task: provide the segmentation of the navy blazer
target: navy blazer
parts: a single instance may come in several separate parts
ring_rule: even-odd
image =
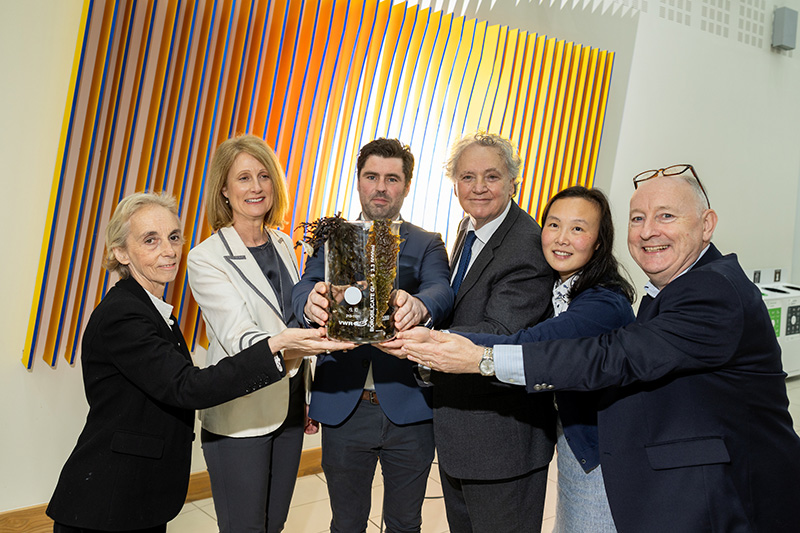
[[[713,244],[693,268],[664,287],[656,298],[644,297],[635,323],[601,337],[523,344],[527,388],[532,391],[542,384],[565,390],[594,390],[608,387],[598,414],[601,460],[608,499],[618,532],[794,532],[798,529],[795,509],[800,499],[800,439],[792,427],[778,342],[759,290],[744,274],[735,255],[722,256]]]
[[[318,355],[311,398],[309,417],[327,425],[337,425],[343,422],[355,409],[360,398],[371,362],[376,393],[385,414],[394,424],[406,424],[432,419],[430,391],[420,387],[414,376],[415,363],[389,355],[370,345],[362,345],[352,351]],[[449,269],[445,246],[439,234],[429,232],[404,221],[400,228],[401,243],[399,253],[399,287],[421,300],[428,310],[435,324],[440,324],[450,313],[453,302],[453,293],[449,284]],[[294,315],[302,318],[307,297],[316,283],[324,280],[324,249],[320,249],[316,255],[309,256],[302,279],[292,290]]]
[[[491,346],[499,344],[512,345],[555,339],[567,339],[596,336],[624,326],[634,321],[635,317],[629,301],[620,291],[598,286],[583,291],[571,301],[566,311],[552,318],[512,335],[497,335],[454,332],[466,337],[476,344],[484,346]],[[600,393],[595,391],[577,392],[563,391],[556,394],[559,415],[568,444],[584,470],[588,472],[600,465],[597,423],[597,406]]]
[[[48,516],[62,524],[75,527],[110,531],[151,528],[166,523],[180,512],[185,500],[189,480],[195,409],[209,407],[232,399],[280,380],[284,374],[282,359],[280,370],[276,365],[266,339],[239,353],[205,369],[195,367],[177,324],[170,328],[155,307],[144,289],[132,277],[118,281],[92,313],[83,335],[81,360],[85,392],[89,407],[86,423],[75,447],[62,470],[57,486],[47,509]]]

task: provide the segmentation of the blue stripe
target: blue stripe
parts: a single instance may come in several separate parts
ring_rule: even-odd
[[[603,123],[598,124],[596,123],[595,127],[595,131],[599,133],[600,138],[598,140],[598,161],[599,157],[600,148],[602,140],[603,127]],[[612,58],[610,67],[606,67],[611,69],[609,76],[609,85],[613,74],[613,60]],[[591,177],[593,184],[596,171],[596,164],[595,166],[595,171]],[[603,106],[603,111],[607,106],[607,99]],[[603,113],[603,120],[605,120],[605,110]],[[597,107],[599,115],[600,109],[599,104]],[[589,177],[587,175],[587,183]],[[601,90],[597,92],[602,92]],[[609,90],[610,93],[610,87]]]
[[[388,26],[391,18],[387,17],[386,22],[380,37],[380,43],[378,46],[378,58],[368,93],[367,107],[367,111],[371,110],[370,102],[372,99],[372,88],[375,84],[375,76],[379,73],[384,55],[380,53],[385,50]],[[386,96],[387,86],[384,85],[383,90],[379,87],[376,87],[376,98],[380,104],[378,108],[378,119],[374,124],[374,128],[372,132],[368,137],[370,141],[378,137],[378,129],[380,122],[381,109]],[[397,41],[390,60],[390,66],[394,61],[394,57],[397,47]],[[372,39],[370,39],[370,49],[374,46]]]
[[[112,22],[103,70],[100,91],[98,95],[98,102],[93,123],[89,154],[87,160],[87,167],[83,179],[83,184],[79,209],[79,214],[75,229],[80,229],[83,218],[86,196],[91,175],[92,162],[97,138],[99,120],[102,114],[103,108],[102,104],[108,75],[110,59],[113,46],[112,42],[116,26],[118,2],[115,3]],[[69,293],[75,266],[75,259],[79,238],[75,238],[71,250],[67,278],[64,291],[64,297],[62,302],[53,355],[51,353],[50,366],[55,367],[59,348],[63,332],[66,309],[70,299],[66,297]]]
[[[364,60],[358,71],[358,81],[356,86],[361,88],[362,99],[364,94],[367,93],[367,105],[365,109],[369,110],[369,102],[371,98],[371,89],[372,85],[366,86],[366,68],[367,64],[366,59],[372,46],[374,36],[376,32],[377,14],[379,9],[379,5],[377,2],[373,13],[369,33],[367,39],[367,45],[364,56]],[[372,138],[365,138],[366,128],[361,128],[361,137],[356,144],[354,139],[353,149],[360,150],[360,147],[373,140]],[[353,121],[348,121],[348,133],[347,138],[349,138],[349,131]],[[367,117],[361,117],[362,122]]]
[[[415,74],[421,77],[422,82],[421,84],[423,89],[429,73],[431,65],[430,57],[425,62],[424,74],[418,73],[416,67],[420,65],[420,56],[426,39],[423,37],[418,53],[415,65]],[[414,117],[411,129],[411,138],[416,139],[415,135],[423,98],[421,90],[420,92],[421,95],[414,111]],[[441,17],[433,40],[434,42],[431,50],[435,49],[441,27]],[[427,35],[427,30],[430,25],[431,18],[430,13],[426,19],[425,28],[422,33],[423,36]],[[417,182],[414,182],[410,191],[412,198],[416,196],[416,190]],[[419,144],[424,147],[424,133],[423,137]],[[413,203],[412,208],[409,218],[413,219]],[[435,85],[433,92],[435,95]]]
[[[192,338],[191,342],[190,351],[193,353],[196,347],[199,327],[200,327],[201,315],[199,311],[196,316]],[[180,322],[177,323],[180,324]]]
[[[347,19],[345,19],[345,25],[343,25],[338,45],[336,50],[331,82],[328,89],[328,93],[326,97],[325,110],[326,116],[331,116],[334,123],[338,120],[338,115],[331,115],[331,96],[333,92],[334,81],[340,68],[340,62],[342,58],[342,46],[346,33],[346,27]],[[326,189],[331,179],[327,167],[326,172],[324,176],[325,180],[323,185]],[[333,135],[334,139],[331,139],[331,146],[336,146],[337,133],[338,129],[334,128]],[[317,164],[320,158],[315,158],[314,174],[318,173],[318,168]],[[349,12],[350,2],[348,1],[345,12]],[[306,215],[306,222],[309,219],[310,209]],[[330,212],[330,206],[321,213]],[[341,180],[333,180],[337,185],[341,183]],[[300,265],[300,274],[304,269],[304,265]],[[341,109],[341,103],[343,100],[343,94],[342,96],[339,109]]]
[[[58,183],[54,210],[50,226],[50,233],[41,283],[39,290],[38,302],[33,333],[26,366],[28,370],[32,369],[41,321],[44,302],[45,291],[47,287],[56,231],[56,224],[59,219],[59,215],[61,205],[64,181],[69,156],[77,103],[79,97],[88,39],[93,14],[94,0],[90,0],[86,20],[74,90],[68,121],[67,133],[63,150],[61,166]]]
[[[194,147],[194,143],[198,122],[199,112],[202,106],[202,95],[204,91],[205,80],[209,53],[213,38],[208,38],[206,44],[203,60],[199,86],[197,92],[197,99],[193,116],[189,147],[186,156],[186,163],[182,183],[181,194],[178,207],[180,216],[182,211],[186,189],[186,184],[189,177],[189,173],[190,163]],[[216,17],[217,0],[214,0],[213,7],[212,16],[209,27],[209,31],[213,30]]]
[[[119,107],[124,83],[132,30],[134,24],[136,4],[134,4],[126,33],[125,47],[123,53],[123,60],[120,71],[120,76],[114,106],[114,116],[109,137],[108,146],[111,147],[115,138],[117,125],[119,117]],[[99,233],[100,217],[105,196],[106,186],[108,179],[108,168],[112,157],[107,152],[101,179],[100,195],[98,201],[98,210],[95,216],[89,247],[89,255],[86,269],[87,273],[91,272],[94,256],[96,241]],[[79,309],[77,321],[74,328],[76,335],[81,331],[89,283],[84,282],[78,303]],[[78,342],[73,342],[68,364],[73,365],[77,352]],[[152,13],[155,14],[155,5]],[[152,28],[152,16],[150,26]]]
[[[234,135],[234,127],[236,114],[240,100],[239,97],[247,55],[248,45],[250,41],[250,32],[253,20],[253,5],[255,0],[251,0],[251,4],[249,12],[246,32],[245,37],[245,41],[243,45],[239,70],[231,114],[231,118],[227,136],[229,138]],[[199,199],[202,200],[202,193]],[[205,183],[205,179],[203,179],[203,183]]]
[[[561,116],[559,122],[559,127],[558,146],[565,146],[563,141],[568,138],[571,121],[571,110],[567,109],[568,101],[568,95],[565,93],[561,108]],[[569,79],[571,78],[573,70],[573,63],[572,59],[575,54],[575,45],[566,60],[566,66],[567,70],[565,86],[565,90],[569,88]],[[567,150],[563,150],[559,162],[561,166],[561,171],[558,177],[559,185],[559,191],[563,184],[564,174],[563,172],[567,156]],[[565,115],[567,118],[567,133],[564,132]]]
[[[495,70],[497,66],[497,58],[499,54],[502,58],[501,63],[505,61],[505,52],[507,44],[507,38],[501,42],[500,32],[498,31],[496,50],[502,48],[502,49],[499,53],[496,51],[492,63],[492,70],[487,88],[487,95],[495,74]],[[495,90],[491,100],[491,105],[486,129],[488,130],[494,114],[494,108],[497,102],[497,96],[499,89],[499,79],[495,86]],[[508,99],[503,107],[503,117],[508,107]],[[501,127],[497,134],[501,134],[502,130],[502,119],[501,121]],[[484,105],[481,108],[481,115],[482,115]],[[507,26],[505,31],[508,31]]]
[[[211,47],[213,39],[209,37],[206,43],[202,66],[200,82],[197,93],[197,97],[192,124],[189,148],[186,155],[186,162],[181,187],[181,194],[178,207],[180,216],[183,208],[189,176],[190,161],[193,154],[195,137],[199,121],[199,115],[202,104],[206,75]],[[188,285],[188,275],[184,280],[181,293],[181,297],[177,319],[179,324],[182,316],[183,308],[182,304],[183,298],[187,291]],[[209,34],[214,30],[217,11],[217,0],[214,0],[212,15],[209,26]],[[195,220],[195,227],[198,221]],[[217,105],[215,101],[215,110]]]
[[[259,84],[263,58],[264,45],[267,34],[267,30],[269,26],[270,17],[271,1],[268,3],[263,26],[262,25],[261,38],[259,44],[259,50],[252,90],[249,101],[248,114],[246,129],[248,133],[252,131],[251,127],[253,116],[253,112],[256,108],[255,103],[255,97],[258,91],[258,84]]]
[[[313,56],[314,44],[316,36],[317,27],[319,20],[320,3],[317,2],[312,33],[312,38],[302,80],[301,88],[301,92],[298,98],[298,111],[293,122],[288,153],[289,157],[293,154],[294,148],[294,133],[297,128],[297,124],[300,118],[300,104],[303,100],[305,93],[310,63]],[[302,153],[309,138],[309,131],[314,108],[313,104],[316,100],[318,85],[316,82],[312,95],[312,103],[309,114],[307,115],[306,128],[303,138],[303,142],[299,149]],[[303,156],[300,159],[300,165],[297,171],[297,184],[294,204],[292,210],[291,228],[294,228],[295,223],[297,216],[297,204],[299,197],[300,180],[302,175],[303,163]],[[318,82],[322,69],[317,70],[317,82]],[[312,179],[312,187],[311,191],[313,191],[313,176]],[[298,38],[300,33],[298,30]]]
[[[362,2],[361,9],[361,15],[358,20],[358,29],[356,33],[356,40],[353,47],[347,67],[347,73],[345,77],[346,81],[350,79],[353,66],[354,55],[357,48],[364,20],[364,10],[365,6]],[[342,185],[346,180],[341,179],[345,171],[344,167],[345,162],[343,158],[338,174],[336,198],[336,206],[343,205],[342,195],[348,191],[342,191]],[[342,115],[342,107],[346,99],[346,94],[342,93],[336,116],[337,123],[341,126],[340,118]],[[345,136],[345,148],[347,145],[347,140],[349,137],[349,126],[350,122],[348,119],[348,127],[344,130]],[[349,13],[350,5],[350,0],[348,0],[347,14]],[[341,137],[342,128],[335,128],[340,133],[339,137]],[[343,30],[346,33],[346,24]],[[346,21],[350,20],[349,16]]]
[[[475,70],[475,77],[473,78],[467,102],[465,107],[464,120],[459,130],[462,134],[464,131],[468,113],[477,77],[482,62],[485,43],[486,33],[484,30],[484,36],[481,45],[481,50],[478,56],[478,63]],[[465,69],[462,73],[461,81],[456,94],[458,95],[453,109],[453,113],[450,120],[447,139],[447,146],[451,145],[452,139],[451,135],[453,130],[452,125],[455,123],[458,107],[460,97],[466,77],[467,70]],[[468,50],[468,55],[465,67],[469,65],[474,48],[475,40],[475,32],[473,30]],[[449,221],[454,203],[452,195],[449,199],[445,221]],[[435,210],[434,225],[438,225],[439,210]],[[447,224],[445,231],[445,239],[449,238],[449,224]],[[459,40],[459,50],[461,49],[460,44],[463,37],[463,23],[462,30]],[[450,85],[450,81],[448,79],[448,89]],[[475,28],[478,27],[476,22]]]
[[[484,57],[486,42],[486,32],[484,32],[479,55],[478,65],[476,69],[475,74],[470,87],[470,92],[466,107],[469,110],[475,90],[475,85],[482,61]],[[462,133],[466,129],[467,113],[465,113],[463,122],[461,128]],[[487,93],[484,93],[482,102],[481,103],[481,110],[485,106]],[[474,32],[473,34],[473,39],[470,46],[470,55],[474,44]],[[488,131],[488,123],[486,128]],[[488,92],[488,85],[487,90]]]
[[[131,128],[131,132],[126,153],[123,177],[121,186],[121,190],[124,190],[128,175],[133,141],[134,140],[141,100],[142,89],[146,72],[146,67],[149,55],[152,33],[153,20],[155,15],[156,7],[155,3],[151,15],[151,20],[148,28],[148,32],[145,49],[145,53],[142,64],[142,68],[140,73],[136,98],[134,106],[134,114]],[[145,191],[150,188],[149,175],[145,183]]]
[[[268,109],[264,126],[262,137],[266,142],[267,135],[267,131],[272,114],[272,110],[279,69],[281,61],[283,48],[283,43],[285,35],[286,23],[288,19],[289,9],[289,3],[288,1],[284,13],[283,23],[281,27],[281,36],[279,42],[279,46],[275,68],[275,71],[273,75],[272,84],[269,95],[269,100]]]
[[[549,92],[549,81],[545,90],[545,94],[544,98],[540,98],[541,92],[537,89],[541,86],[542,76],[542,72],[546,58],[543,58],[542,64],[540,65],[538,74],[535,78],[537,85],[536,97],[534,99],[534,106],[531,114],[529,130],[533,131],[534,123],[536,112],[540,102],[547,103],[547,95]],[[544,180],[538,180],[538,197],[542,198]],[[533,64],[535,65],[535,60],[536,56],[534,47],[534,52],[531,58]],[[544,46],[546,52],[547,46],[547,39],[545,38]],[[536,147],[536,156],[538,157],[538,152],[539,144]],[[541,137],[542,129],[540,126],[540,144],[541,142]],[[537,182],[534,175],[534,183]],[[534,162],[538,164],[538,159]]]
[[[561,82],[561,72],[563,69],[563,54],[561,60],[557,66],[554,64],[550,72],[550,83],[548,83],[548,96],[552,85],[552,81],[554,77],[554,72],[556,72],[555,76],[556,82],[555,87],[554,104],[553,108],[555,108],[556,99],[557,99]],[[556,125],[551,121],[547,139],[547,149],[544,158],[545,168],[550,160],[549,149],[553,136],[553,127]],[[553,188],[553,182],[556,177],[551,172],[551,178],[548,193],[548,197]],[[555,55],[557,42],[553,45],[553,52]]]
[[[229,18],[223,52],[223,59],[219,71],[218,83],[215,94],[212,121],[209,134],[209,142],[207,143],[199,194],[199,201],[203,199],[207,173],[212,152],[215,148],[212,142],[216,126],[221,92],[225,81],[224,73],[228,57],[228,51],[231,38],[231,29],[233,25],[235,11],[235,7],[232,7]],[[189,293],[188,286],[188,276],[184,276],[183,286],[178,303],[178,323],[180,324],[184,308],[183,304],[186,297]],[[195,216],[192,226],[190,249],[195,246],[197,236],[199,235],[200,216]],[[214,18],[212,15],[211,28],[213,28]],[[185,191],[186,185],[186,180],[183,185]],[[200,209],[196,212],[200,215]],[[209,45],[212,40],[209,38]],[[210,47],[207,46],[207,53]]]
[[[310,127],[313,118],[314,108],[319,103],[317,100],[322,76],[324,69],[319,68],[314,89],[313,98],[314,103],[307,123],[306,132],[304,137],[308,143]],[[327,37],[324,44],[322,57],[323,63],[327,58],[330,46],[330,40],[332,24],[334,19],[332,10],[329,20],[328,28],[326,33]],[[311,163],[312,169],[310,191],[314,191],[318,183],[317,177],[319,157],[311,157]],[[328,86],[323,115],[327,110],[333,85],[332,79]],[[291,234],[297,224],[296,211],[296,200],[293,214],[289,234]],[[323,131],[320,131],[320,143],[314,155],[318,155],[320,149],[324,143],[323,133],[324,129],[324,120],[323,123]],[[311,209],[311,202],[307,202],[306,209],[303,220],[308,221],[309,216]],[[335,67],[332,72],[334,78],[338,65],[338,50],[337,50]],[[322,182],[323,191],[325,186]]]
[[[151,150],[150,160],[148,164],[147,181],[150,182],[156,155],[163,110],[165,102],[165,96],[168,91],[168,84],[170,77],[174,47],[177,34],[177,29],[179,25],[181,6],[183,0],[178,0],[170,41],[168,56],[168,60],[165,71],[164,80],[162,84],[156,123]],[[169,179],[168,171],[164,177],[163,188],[166,191]]]
[[[391,101],[391,105],[387,122],[387,132],[391,132],[395,108],[398,102],[400,88],[402,80],[402,73],[406,70],[409,52],[409,47],[406,46],[400,66],[398,77],[398,83]],[[403,17],[398,35],[402,35],[406,22],[408,8],[403,10]],[[400,40],[399,37],[393,52],[391,66],[394,71],[396,56]],[[413,29],[416,24],[417,17],[419,9],[414,10],[415,15],[412,24],[412,36],[413,34]],[[396,137],[400,137],[399,133],[402,127],[402,121],[398,128],[398,132]]]
[[[174,121],[170,137],[168,156],[165,168],[168,176],[175,144],[175,137],[177,128],[180,121],[177,117],[180,113],[182,100],[183,100],[186,75],[191,54],[190,49],[192,45],[197,13],[197,9],[199,0],[195,0],[195,4],[192,13],[192,20],[190,28],[190,32],[184,58],[184,65],[181,74],[178,100],[176,104],[176,117]],[[182,204],[178,204],[179,211]]]
[[[439,75],[441,74],[445,56],[447,55],[447,49],[450,44],[450,36],[453,31],[452,19],[450,25],[447,31],[447,37],[445,40],[444,50],[442,50],[442,58],[439,64],[439,71],[436,76],[436,84],[433,91],[435,96],[439,82]],[[439,141],[439,132],[442,126],[442,118],[444,115],[444,111],[447,106],[447,100],[446,97],[439,112],[439,116],[436,122],[436,132],[433,136],[434,142]],[[453,78],[453,73],[454,69],[451,68],[444,87],[444,93],[448,94]],[[456,40],[456,55],[458,55],[459,45],[464,35],[464,26],[462,23],[461,28],[461,32]],[[431,182],[434,167],[428,166],[428,183]],[[428,205],[428,200],[430,200],[432,195],[428,195],[423,202],[423,209],[427,210]],[[434,227],[439,215],[439,209],[433,209],[434,213]],[[427,121],[426,122],[424,135],[427,135],[428,130]],[[425,146],[425,138],[423,135],[422,142],[422,146]],[[412,204],[411,208],[413,214],[414,205]],[[428,118],[430,121],[430,113],[428,113]]]
[[[511,131],[511,135],[514,135],[513,123],[517,115],[517,111],[519,107],[519,102],[520,98],[519,93],[520,88],[518,88],[517,97],[515,98],[513,106],[512,123],[510,127]],[[516,67],[516,59],[519,49],[519,34],[517,34],[514,45],[514,61],[511,67],[512,73],[513,73]],[[505,124],[509,106],[506,106],[501,123],[501,129]],[[521,128],[518,142],[522,142]],[[515,79],[512,75],[511,79]],[[521,76],[517,77],[521,79]]]

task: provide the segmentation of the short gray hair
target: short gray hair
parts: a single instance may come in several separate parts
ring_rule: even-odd
[[[509,177],[514,185],[514,195],[520,180],[521,159],[517,149],[509,140],[502,136],[486,132],[479,131],[477,132],[465,134],[456,141],[450,148],[450,154],[445,164],[445,174],[451,181],[455,182],[456,178],[456,169],[458,161],[465,149],[474,144],[487,147],[492,147],[497,149],[505,164]]]
[[[697,179],[692,176],[687,176],[682,175],[676,176],[687,182],[690,186],[696,201],[698,208],[698,214],[702,215],[702,214],[706,209],[710,209],[710,199],[708,199],[707,192],[704,192]]]
[[[122,280],[130,276],[130,266],[119,263],[114,253],[114,248],[125,249],[128,236],[130,232],[130,219],[139,209],[152,205],[160,206],[168,210],[178,218],[177,205],[174,197],[166,193],[141,192],[132,194],[124,198],[117,206],[106,228],[105,235],[105,244],[106,250],[102,265],[108,272],[116,272]]]

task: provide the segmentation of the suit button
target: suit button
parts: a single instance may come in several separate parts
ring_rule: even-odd
[[[534,391],[540,391],[542,387],[541,386],[540,384],[537,384],[533,386]]]
[[[550,390],[554,389],[554,385],[550,384],[548,384],[546,388],[549,390]]]
[[[368,359],[363,359],[362,362],[362,367],[364,368],[368,368],[370,365],[370,360]]]

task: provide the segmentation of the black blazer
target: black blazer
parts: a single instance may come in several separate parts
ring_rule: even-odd
[[[760,292],[747,278],[734,255],[722,256],[713,245],[690,271],[667,284],[655,299],[645,296],[635,323],[601,337],[523,344],[527,389],[533,392],[543,384],[566,390],[589,390],[609,387],[598,414],[601,461],[610,507],[619,532],[796,532],[798,528],[795,510],[800,499],[800,439],[792,427],[778,342]]]
[[[207,369],[195,368],[177,324],[170,328],[156,309],[145,290],[131,277],[120,281],[110,290],[90,316],[83,338],[81,358],[85,391],[89,407],[86,423],[75,448],[65,464],[47,510],[48,517],[69,526],[112,531],[147,528],[163,524],[177,515],[184,504],[189,478],[195,409],[210,407],[263,387],[280,379],[284,374],[282,359],[278,368],[265,340]]]
[[[494,378],[465,374],[459,375],[433,372],[434,429],[439,461],[444,471],[455,478],[489,480],[511,478],[547,465],[552,457],[555,435],[555,415],[552,395],[528,395],[523,388],[504,384]],[[456,296],[450,327],[453,331],[501,334],[507,335],[536,324],[552,315],[551,295],[554,280],[553,272],[544,258],[541,247],[541,229],[535,221],[512,201],[509,213],[474,261]],[[463,246],[468,218],[460,223],[455,250],[451,257],[451,270],[455,269]]]

